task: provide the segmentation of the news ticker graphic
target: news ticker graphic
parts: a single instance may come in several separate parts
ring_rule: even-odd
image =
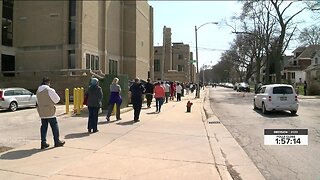
[[[308,145],[308,129],[264,129],[264,145]]]

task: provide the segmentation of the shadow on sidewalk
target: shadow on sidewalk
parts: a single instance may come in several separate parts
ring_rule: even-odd
[[[37,153],[46,151],[47,150],[51,149],[53,148],[50,148],[42,150],[40,149],[33,149],[23,150],[11,151],[4,154],[0,156],[0,159],[9,160],[13,160],[25,158],[33,155]]]
[[[66,135],[65,134],[65,139],[69,139],[82,138],[90,135],[90,133],[88,132],[83,132],[79,133],[74,133]]]
[[[157,112],[149,112],[145,114],[151,115],[149,114],[160,114]]]
[[[121,120],[109,120],[111,121],[104,120],[106,121],[102,121],[98,122],[98,125],[104,124],[108,124],[113,123]]]
[[[128,121],[116,123],[118,125],[122,125],[122,126],[135,124],[136,122],[135,123],[132,119],[132,121]]]

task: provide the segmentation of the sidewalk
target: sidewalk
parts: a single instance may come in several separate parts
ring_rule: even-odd
[[[227,179],[232,179],[228,171],[228,165],[218,148],[222,148],[212,135],[216,135],[207,125],[203,109],[203,99],[194,99],[194,94],[185,96],[181,102],[170,102],[162,107],[162,113],[155,113],[155,107],[148,109],[143,108],[140,117],[141,122],[135,123],[132,121],[133,117],[133,111],[128,111],[121,114],[122,121],[111,121],[115,118],[113,116],[110,122],[106,122],[103,116],[99,118],[99,132],[92,134],[85,132],[73,132],[69,134],[65,134],[66,142],[65,146],[60,148],[51,148],[44,150],[39,150],[39,139],[24,146],[0,154],[0,179],[20,180],[23,179],[51,179],[55,180],[66,179],[149,179],[208,179],[212,180]],[[186,104],[188,100],[193,102],[192,113],[186,113]],[[73,120],[80,118],[76,116],[63,115]],[[246,177],[259,177],[257,179],[263,179],[256,175]],[[202,98],[205,97],[205,91],[202,91]],[[220,130],[222,137],[226,133]]]
[[[298,95],[298,99],[320,99],[320,96],[310,96]]]

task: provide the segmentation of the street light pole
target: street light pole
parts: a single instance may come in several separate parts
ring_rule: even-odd
[[[209,23],[205,23],[201,25],[197,28],[197,26],[195,26],[195,33],[196,49],[196,60],[197,72],[197,76],[198,78],[196,79],[197,83],[196,96],[196,98],[200,98],[200,81],[199,66],[198,52],[197,37],[197,33],[198,29],[199,29],[203,26],[209,24],[218,24],[218,22],[207,22]],[[204,77],[204,74],[203,75]]]
[[[204,76],[205,70],[205,64],[203,64],[203,67],[202,72],[203,70],[202,77],[202,82],[204,86],[204,80],[205,82],[204,78],[205,80],[205,74]]]
[[[197,26],[195,26],[195,33],[196,49],[196,60],[197,72],[197,76],[196,80],[197,84],[196,94],[196,98],[200,98],[200,89],[199,84],[200,84],[199,69],[198,54],[197,38]]]

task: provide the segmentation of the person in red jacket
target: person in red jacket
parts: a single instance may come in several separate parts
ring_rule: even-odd
[[[161,111],[161,107],[164,101],[165,95],[165,91],[164,87],[160,85],[160,82],[157,82],[155,87],[154,90],[154,96],[156,100],[156,112],[160,112]]]

